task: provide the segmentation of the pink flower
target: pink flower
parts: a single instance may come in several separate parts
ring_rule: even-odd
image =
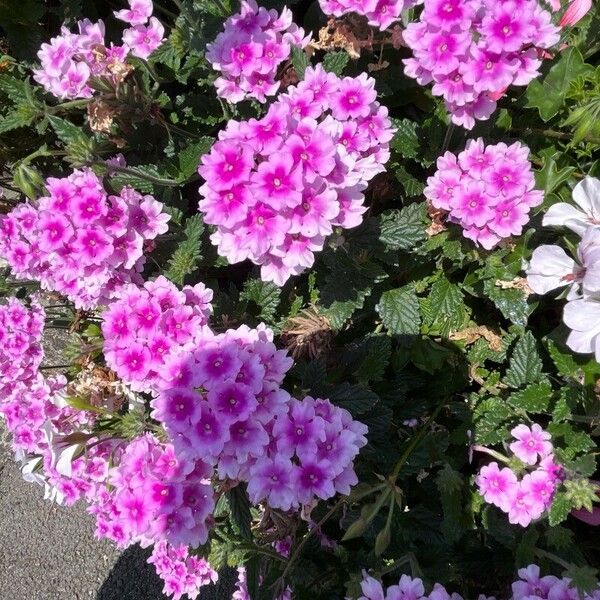
[[[344,119],[362,117],[367,117],[371,110],[370,105],[376,100],[375,81],[363,72],[359,77],[355,78],[347,77],[342,80],[337,93],[333,98],[332,111],[333,116],[338,119]]]
[[[129,0],[129,9],[123,9],[119,11],[115,11],[114,13],[117,18],[131,25],[141,25],[147,23],[147,22],[153,11],[153,4],[152,0]]]
[[[518,485],[517,479],[512,470],[506,467],[499,469],[497,462],[493,462],[488,465],[482,467],[476,480],[480,492],[486,501],[497,506],[506,511],[511,502],[511,498]]]
[[[573,26],[578,22],[591,10],[592,4],[592,0],[572,0],[562,17],[560,23],[561,27]]]
[[[150,17],[148,25],[138,24],[131,28],[127,29],[123,32],[123,41],[133,55],[142,59],[146,59],[162,44],[164,36],[164,26],[154,17]]]
[[[522,424],[511,430],[511,434],[517,441],[510,444],[511,451],[521,460],[527,464],[533,465],[537,462],[538,458],[544,458],[552,452],[553,448],[552,444],[549,440],[551,439],[551,435],[545,431],[537,424],[533,424],[531,428]]]
[[[258,460],[251,469],[251,475],[248,487],[248,493],[252,502],[257,503],[265,499],[270,507],[288,511],[293,503],[295,496],[293,488],[292,477],[294,467],[289,458],[279,457],[268,458],[264,457]]]

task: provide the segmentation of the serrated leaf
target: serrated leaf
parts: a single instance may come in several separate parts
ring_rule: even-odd
[[[390,147],[397,152],[404,158],[414,158],[418,155],[420,143],[418,128],[418,123],[409,119],[406,118],[402,119],[392,119],[392,124],[397,129],[390,143]]]
[[[497,398],[486,398],[478,404],[474,412],[475,428],[474,426],[475,441],[480,444],[489,445],[501,443],[509,437],[509,432],[505,424],[513,415],[513,411],[504,401]]]
[[[336,52],[330,52],[325,55],[322,62],[322,66],[326,71],[331,72],[340,77],[349,61],[350,57],[348,53],[344,51],[338,51]]]
[[[293,45],[292,50],[292,64],[300,80],[304,79],[305,70],[310,64],[310,60],[306,52],[299,48]]]
[[[527,302],[527,297],[522,290],[516,289],[503,289],[490,280],[484,281],[484,290],[487,296],[500,311],[505,318],[515,324],[523,327],[527,324],[530,308]]]
[[[426,229],[427,225],[426,208],[425,203],[414,203],[404,207],[398,211],[392,211],[385,213],[381,216],[380,231],[379,240],[392,250],[413,250],[417,244],[427,238]]]
[[[407,197],[413,197],[421,195],[425,188],[424,183],[413,176],[402,166],[398,166],[395,171],[396,177],[403,187]]]
[[[251,524],[251,520],[250,503],[246,489],[245,483],[241,483],[232,489],[226,492],[233,524],[236,526],[240,533],[240,535],[246,539],[252,539]]]
[[[526,331],[524,335],[518,340],[511,355],[509,366],[505,374],[504,382],[511,387],[518,388],[528,383],[533,383],[539,381],[542,371],[542,363],[537,350],[536,340],[530,331]]]
[[[240,294],[240,299],[252,302],[258,306],[260,310],[259,317],[260,319],[269,323],[273,322],[280,301],[281,289],[275,284],[271,282],[265,282],[259,279],[251,279],[245,283],[244,288]]]
[[[194,215],[187,220],[184,232],[185,239],[179,245],[168,262],[168,267],[165,274],[170,280],[179,285],[183,284],[186,276],[190,274],[196,269],[201,258],[201,237],[204,230],[204,225],[200,215]]]
[[[462,306],[464,299],[463,293],[457,285],[452,283],[447,278],[443,277],[433,283],[429,296],[423,301],[425,322],[430,325],[441,320],[445,317],[450,317],[456,314],[457,310]]]
[[[411,335],[415,336],[419,334],[421,318],[419,312],[419,302],[415,291],[412,286],[404,286],[404,287],[391,290],[384,292],[376,309],[388,331],[393,334],[400,335]]]
[[[192,143],[178,153],[177,158],[177,165],[178,169],[177,180],[182,183],[186,182],[191,177],[196,173],[201,156],[210,150],[215,139],[209,136],[205,136]]]
[[[529,84],[526,94],[528,102],[527,106],[538,109],[540,116],[544,121],[548,121],[558,113],[563,104],[571,82],[578,76],[593,72],[593,67],[584,62],[581,52],[576,47],[571,47],[562,53],[559,61],[553,65],[543,81],[534,80]]]
[[[591,592],[598,588],[598,569],[592,567],[587,565],[581,566],[572,565],[563,572],[563,576],[571,580],[571,586],[576,587],[580,593]]]
[[[367,337],[361,345],[361,350],[364,350],[364,355],[356,371],[356,376],[359,381],[377,381],[381,380],[388,365],[391,354],[391,339],[385,335],[375,335]]]
[[[548,408],[551,399],[552,391],[551,385],[547,382],[530,385],[524,389],[513,393],[507,398],[507,402],[515,408],[535,413],[545,412]]]
[[[552,527],[559,524],[566,520],[572,508],[572,504],[564,492],[557,492],[553,499],[552,504],[548,512],[549,523]]]
[[[336,405],[346,409],[355,417],[363,414],[367,412],[379,402],[379,396],[366,386],[361,384],[357,385],[351,385],[346,382],[333,390],[329,395],[329,399]]]

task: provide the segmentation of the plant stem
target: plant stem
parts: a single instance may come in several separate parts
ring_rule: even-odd
[[[566,569],[570,569],[572,565],[563,559],[554,554],[542,549],[536,548],[534,551],[537,555],[542,557],[547,558],[562,567]]]
[[[68,364],[62,364],[60,365],[55,365],[43,366],[39,367],[41,371],[42,370],[61,369],[67,369],[72,367],[74,365]]]
[[[473,445],[472,450],[488,454],[489,455],[506,464],[510,462],[508,458],[496,451],[490,449],[484,446],[478,445]]]
[[[134,166],[133,168],[110,165],[109,170],[115,172],[124,174],[151,182],[157,185],[168,187],[177,187],[181,184],[174,180],[164,179],[150,175],[138,170],[136,170]],[[99,161],[93,161],[87,165],[91,166],[100,166],[107,167],[106,163]]]
[[[46,108],[46,114],[55,114],[59,112],[67,111],[73,109],[82,108],[88,105],[90,101],[89,99],[79,99],[70,101],[54,106]]]

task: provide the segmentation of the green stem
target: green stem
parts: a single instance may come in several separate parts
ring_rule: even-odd
[[[447,129],[443,143],[441,153],[445,153],[449,146],[455,126],[452,122],[450,124]]]
[[[74,109],[86,107],[90,101],[89,99],[79,99],[70,101],[51,107],[47,107],[45,112],[52,115],[57,113]]]
[[[440,403],[435,409],[424,425],[414,437],[409,445],[398,461],[390,477],[390,482],[395,483],[402,468],[412,453],[424,437],[428,430],[430,425],[437,416],[443,407],[443,403]]]
[[[147,174],[137,170],[133,166],[133,168],[110,165],[109,170],[115,172],[129,175],[159,185],[167,187],[177,187],[181,184],[174,180],[164,179]],[[93,161],[87,164],[90,166],[98,166],[107,167],[106,163],[99,161]]]
[[[510,460],[505,456],[498,452],[481,445],[473,445],[472,450],[488,454],[489,455],[506,464],[510,464]]]
[[[537,555],[548,559],[552,561],[558,565],[566,569],[571,569],[572,565],[563,559],[554,554],[542,549],[536,548],[534,551]]]
[[[526,134],[530,134],[530,133],[542,135],[546,137],[563,140],[572,140],[573,136],[571,133],[557,131],[552,129],[547,129],[533,128],[527,127],[525,128],[514,128],[514,131],[522,132]],[[585,141],[596,144],[600,144],[600,138],[586,136],[582,139]]]

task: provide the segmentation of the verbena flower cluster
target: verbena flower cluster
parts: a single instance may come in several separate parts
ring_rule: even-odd
[[[74,302],[77,308],[88,309],[107,301],[120,285],[132,281],[139,282],[144,263],[144,244],[158,235],[166,232],[169,215],[163,212],[163,205],[149,195],[143,195],[128,187],[123,188],[119,195],[109,195],[97,175],[88,169],[75,171],[66,178],[47,178],[46,185],[48,195],[38,199],[35,205],[27,203],[20,204],[7,215],[0,217],[0,253],[8,262],[14,275],[19,279],[39,280],[44,289],[61,293]]]
[[[528,284],[535,293],[544,294],[558,288],[568,287],[567,302],[564,308],[563,320],[571,331],[567,339],[567,345],[577,353],[595,353],[596,360],[600,362],[600,180],[587,176],[573,188],[573,199],[577,206],[563,202],[552,205],[543,217],[543,225],[567,228],[581,237],[575,258],[570,257],[559,245],[542,245],[535,249],[526,270]]]
[[[213,570],[208,562],[203,558],[190,555],[189,550],[186,546],[173,547],[162,541],[155,544],[148,563],[153,564],[159,577],[164,581],[163,593],[173,597],[173,600],[180,600],[185,594],[191,600],[197,599],[201,587],[217,582],[218,576],[217,572]]]
[[[522,464],[517,472],[509,466],[500,468],[497,462],[493,462],[481,468],[476,480],[480,493],[488,503],[495,505],[508,515],[509,522],[526,527],[533,521],[541,517],[551,504],[556,490],[561,481],[561,467],[555,462],[550,434],[542,429],[537,423],[529,427],[522,424],[514,428],[511,433],[516,440],[509,445],[512,453]],[[520,471],[525,471],[520,479]],[[492,456],[501,456],[495,452]],[[506,459],[507,465],[510,459]]]
[[[283,285],[288,278],[312,266],[315,252],[320,251],[334,227],[350,228],[360,224],[365,211],[363,194],[368,182],[378,173],[382,172],[389,157],[389,143],[393,134],[387,110],[376,102],[375,80],[366,76],[341,78],[319,67],[306,69],[304,80],[279,97],[262,119],[241,122],[231,121],[209,153],[202,157],[199,172],[206,182],[200,189],[202,197],[199,207],[206,223],[218,226],[211,238],[219,253],[233,263],[249,259],[260,265],[262,278]]]
[[[422,3],[423,0],[319,0],[320,7],[325,14],[340,17],[349,13],[355,13],[365,16],[368,20],[369,24],[382,30],[386,29],[396,21],[400,19],[402,12],[418,4]]]
[[[544,50],[553,46],[559,41],[559,28],[552,24],[550,13],[535,0],[425,0],[423,11],[418,22],[409,24],[402,35],[415,57],[404,60],[406,74],[422,85],[433,83],[432,93],[443,98],[455,124],[472,129],[476,120],[487,120],[495,110],[497,101],[510,85],[524,86],[538,76]]]
[[[269,10],[257,6],[255,0],[242,0],[240,12],[228,18],[224,25],[224,31],[219,34],[213,43],[207,45],[206,57],[221,75],[215,82],[218,94],[233,104],[252,97],[261,102],[266,102],[266,97],[276,95],[281,83],[276,79],[278,67],[289,58],[293,47],[303,48],[310,42],[310,35],[306,37],[303,30],[293,23],[291,10],[284,6],[280,15],[275,9]]]
[[[188,353],[197,347],[204,334],[204,328],[212,311],[212,291],[200,283],[194,286],[186,286],[181,290],[162,275],[155,280],[146,282],[141,287],[131,284],[122,288],[103,314],[102,331],[104,338],[104,355],[108,366],[134,390],[150,392],[166,387],[185,385],[188,377]]]
[[[582,597],[575,583],[568,577],[559,578],[553,575],[542,576],[539,566],[533,564],[518,570],[518,578],[511,585],[511,600],[539,599],[544,600],[576,600]],[[384,588],[380,581],[364,572],[361,584],[362,594],[358,600],[463,600],[462,596],[455,592],[450,592],[441,584],[435,583],[429,594],[425,594],[425,587],[422,579],[402,574],[397,584]],[[600,587],[583,594],[583,600],[592,600],[597,598],[600,591]],[[480,600],[495,600],[494,597],[480,596]]]
[[[509,146],[503,143],[485,146],[482,138],[468,142],[465,150],[457,156],[450,152],[437,159],[437,172],[428,179],[424,193],[434,207],[448,212],[448,221],[462,225],[463,235],[486,249],[494,247],[501,239],[520,234],[524,226],[529,220],[529,210],[543,202],[543,192],[534,189],[535,181],[531,164],[528,159],[529,149],[518,141]]]
[[[175,452],[172,445],[159,442],[152,434],[145,434],[128,443],[119,457],[118,465],[110,471],[106,490],[95,498],[89,511],[96,515],[96,535],[111,539],[122,548],[138,541],[144,546],[163,540],[176,547],[183,545],[196,547],[206,542],[208,535],[207,519],[212,514],[214,507],[213,491],[210,485],[211,467],[201,460],[188,460]]]
[[[125,71],[125,62],[129,54],[145,59],[162,44],[164,33],[164,27],[155,17],[151,17],[153,10],[152,0],[130,0],[130,7],[114,14],[119,18],[132,26],[123,31],[122,45],[107,45],[105,41],[105,27],[102,21],[94,23],[86,19],[77,23],[78,33],[73,33],[63,25],[60,35],[52,38],[49,43],[43,43],[38,53],[41,65],[39,69],[34,70],[34,79],[48,91],[59,98],[90,98],[94,92],[89,84],[90,77],[106,77],[119,79]]]

